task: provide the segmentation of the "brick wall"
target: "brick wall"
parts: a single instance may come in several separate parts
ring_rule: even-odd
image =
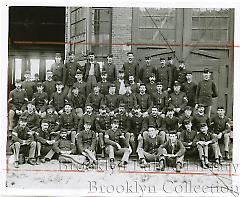
[[[132,42],[131,41],[132,19],[132,8],[127,8],[123,7],[123,8],[114,7],[113,9],[112,18],[112,51],[114,58],[113,60],[116,65],[118,69],[120,69],[122,65],[127,59],[127,52],[131,50],[131,47],[127,46],[126,44]]]

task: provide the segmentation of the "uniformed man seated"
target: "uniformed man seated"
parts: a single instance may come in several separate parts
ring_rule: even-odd
[[[19,156],[20,150],[24,155],[28,155],[28,160],[27,162],[32,165],[35,165],[35,157],[36,143],[34,140],[33,134],[27,126],[27,121],[26,117],[20,117],[18,125],[15,127],[14,128],[12,132],[12,140],[13,144],[9,146],[12,148],[14,155],[15,162],[14,163],[15,168],[18,168],[19,166]]]
[[[84,130],[80,131],[76,139],[77,146],[78,150],[78,153],[84,156],[84,160],[86,165],[90,168],[94,168],[94,166],[96,163],[96,151],[95,153],[96,147],[96,143],[97,141],[95,132],[92,130],[91,129],[91,121],[86,121],[84,124]]]
[[[194,143],[196,143],[198,150],[200,162],[202,168],[206,169],[210,167],[209,164],[209,159],[208,161],[209,156],[208,151],[209,153],[209,147],[211,146],[213,150],[215,158],[215,163],[214,167],[218,167],[219,162],[219,158],[217,146],[217,139],[215,138],[213,134],[208,131],[208,127],[206,123],[202,123],[201,126],[200,131],[197,135],[194,141]]]
[[[176,168],[176,172],[180,172],[183,165],[183,161],[185,152],[186,150],[184,146],[181,141],[177,139],[177,134],[173,131],[172,130],[169,134],[169,138],[168,139],[165,143],[160,146],[160,152],[159,150],[160,158],[160,163],[158,167],[155,169],[159,170],[164,171],[165,167],[167,164],[171,166],[174,165]]]
[[[130,155],[132,151],[130,147],[126,147],[124,141],[125,140],[124,135],[119,128],[119,121],[118,119],[114,119],[111,124],[111,129],[107,130],[104,137],[106,145],[106,151],[109,156],[110,162],[110,168],[113,169],[115,168],[115,154],[118,155],[123,155],[121,160],[119,164],[117,165],[120,167],[124,167],[127,165],[129,158]]]
[[[157,161],[159,162],[160,149],[159,148],[163,143],[162,139],[161,138],[158,134],[158,130],[153,127],[149,127],[147,131],[147,135],[143,141],[143,144],[140,145],[137,150],[138,155],[140,163],[140,167],[143,168],[144,168],[150,165],[146,161],[151,162]]]

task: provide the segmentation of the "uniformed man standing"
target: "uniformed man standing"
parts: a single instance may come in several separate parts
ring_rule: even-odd
[[[113,83],[117,78],[117,71],[116,67],[113,63],[113,56],[112,54],[108,54],[107,58],[107,62],[105,62],[103,66],[102,71],[106,71],[107,75],[107,81],[111,83]]]
[[[73,85],[76,81],[75,77],[77,70],[83,70],[82,66],[76,62],[75,61],[75,56],[74,52],[70,51],[69,54],[69,62],[65,63],[63,71],[63,81],[62,79],[64,86],[65,84],[65,91],[69,94],[71,93],[71,89]]]
[[[92,91],[94,86],[99,82],[101,81],[101,77],[100,66],[96,61],[95,63],[95,56],[93,52],[90,52],[88,56],[89,59],[87,63],[85,63],[84,77],[84,81],[87,82],[87,90],[88,94]]]
[[[212,104],[212,98],[214,98],[218,96],[217,93],[217,89],[215,84],[211,78],[210,80],[211,73],[210,73],[208,68],[205,68],[203,72],[203,76],[204,80],[203,80],[198,84],[196,92],[196,106],[197,108],[197,104],[201,103],[202,104],[206,107],[206,113],[210,119]]]
[[[141,67],[139,73],[139,77],[141,81],[141,82],[146,84],[149,83],[149,78],[151,74],[155,74],[156,76],[156,69],[151,63],[151,58],[150,56],[146,56],[145,59],[146,63]]]
[[[56,91],[56,81],[54,81],[52,77],[53,77],[53,74],[51,70],[47,70],[46,74],[47,80],[43,82],[44,91],[47,93],[48,97],[48,101],[50,101],[51,98],[53,93]],[[62,81],[62,80],[63,79],[59,80]]]
[[[157,91],[153,92],[152,99],[154,107],[155,106],[157,106],[158,110],[161,114],[164,117],[166,113],[166,110],[168,106],[168,93],[163,91],[163,84],[161,82],[157,82],[156,86],[156,90]]]
[[[111,84],[111,83],[107,81],[107,73],[104,69],[101,74],[101,79],[102,79],[99,83],[98,81],[98,85],[100,89],[100,93],[104,95],[105,97],[109,92],[109,88]]]
[[[32,99],[33,93],[34,93],[36,89],[35,84],[32,80],[31,82],[31,74],[29,70],[27,70],[24,75],[25,80],[22,83],[22,88],[26,90],[27,93],[27,97],[30,102]]]
[[[83,81],[83,71],[79,70],[76,72],[76,73],[75,77],[77,81],[73,84],[74,86],[78,88],[79,94],[80,94],[85,98],[85,102],[88,95],[87,92],[87,83]]]
[[[28,100],[27,98],[27,94],[26,92],[22,87],[20,79],[16,79],[15,84],[15,86],[16,88],[10,92],[9,96],[9,100],[8,101],[10,110],[9,111],[9,125],[8,130],[11,132],[14,126],[14,118],[16,114],[18,118],[21,114],[22,114]]]
[[[163,84],[163,88],[164,92],[165,90],[169,91],[171,90],[172,76],[170,68],[167,66],[166,65],[166,60],[164,58],[160,58],[160,63],[161,65],[157,67],[157,82],[161,82]]]
[[[127,54],[128,58],[128,62],[125,62],[123,65],[123,69],[125,74],[125,78],[124,78],[127,82],[129,79],[129,77],[130,75],[135,76],[135,80],[138,84],[139,78],[139,64],[135,62],[134,61],[134,56],[132,52],[128,52]]]
[[[173,73],[174,81],[178,81],[180,84],[181,86],[185,81],[186,83],[186,75],[187,71],[186,66],[184,60],[180,60],[179,62],[179,66],[177,70],[176,68],[174,75]]]
[[[151,97],[152,100],[153,98],[153,94],[156,93],[156,89],[157,91],[156,86],[157,86],[156,83],[156,78],[154,73],[152,73],[149,77],[149,83],[146,84],[146,91]]]
[[[55,62],[51,67],[51,69],[53,73],[53,80],[56,81],[62,81],[63,79],[63,73],[64,65],[62,61],[61,53],[56,53],[55,58]]]
[[[129,84],[125,84],[126,88],[126,94],[124,95],[120,95],[120,103],[124,103],[125,105],[125,109],[126,107],[127,112],[131,112],[131,111],[137,104],[136,96],[135,95],[131,90],[131,86]]]
[[[106,95],[104,99],[104,102],[106,105],[111,114],[113,114],[115,109],[118,108],[119,104],[119,96],[120,95],[116,94],[116,89],[115,84],[111,84],[109,88],[109,94]]]
[[[195,103],[196,93],[197,86],[192,80],[192,73],[191,71],[187,71],[186,74],[187,81],[184,83],[183,83],[181,87],[182,91],[186,93],[188,100],[188,104],[186,105],[193,107],[193,108],[195,107]]]
[[[129,84],[131,87],[131,91],[134,93],[138,93],[139,91],[139,85],[140,84],[136,83],[135,78],[135,76],[131,75],[129,75],[129,80],[128,78]],[[126,88],[126,83],[125,86]]]

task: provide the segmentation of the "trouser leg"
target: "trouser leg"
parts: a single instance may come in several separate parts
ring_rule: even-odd
[[[184,156],[183,154],[182,156],[176,157],[176,164],[179,163],[182,165],[183,164]]]
[[[36,142],[37,155],[38,157],[41,156],[41,143],[40,142]]]
[[[45,158],[47,158],[51,160],[53,156],[55,153],[52,148],[45,156]]]
[[[29,158],[34,158],[36,149],[36,142],[34,141],[32,142],[31,142],[29,146],[30,146],[29,154]]]
[[[224,136],[224,150],[228,152],[229,151],[230,137],[230,133],[225,133]]]
[[[15,142],[12,146],[13,152],[14,153],[14,157],[15,161],[18,161],[19,160],[19,156],[20,148],[21,146],[19,142]]]
[[[101,148],[104,148],[105,147],[104,138],[104,134],[103,133],[99,133],[98,136],[99,144]]]
[[[74,145],[75,144],[76,138],[76,131],[71,131],[71,141]]]
[[[9,113],[9,130],[13,130],[14,124],[14,117],[15,113],[14,110],[10,110]]]
[[[202,146],[198,144],[197,147],[199,155],[199,159],[202,161],[204,161],[204,156],[205,158],[204,151],[203,146]]]
[[[158,135],[160,136],[161,143],[162,145],[165,141],[166,135],[165,131],[159,131]]]

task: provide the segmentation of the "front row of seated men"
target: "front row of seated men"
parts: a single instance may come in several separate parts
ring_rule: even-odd
[[[225,111],[222,107],[218,107],[217,114],[211,121],[204,117],[204,107],[199,105],[197,112],[191,117],[191,108],[187,107],[184,114],[180,117],[174,116],[174,109],[169,107],[165,116],[158,112],[157,107],[153,106],[149,116],[144,117],[137,105],[130,114],[126,114],[124,103],[120,105],[115,115],[111,116],[107,113],[105,104],[100,106],[99,114],[94,114],[91,105],[86,105],[86,111],[82,118],[78,121],[74,121],[75,116],[72,116],[72,110],[70,102],[65,104],[64,113],[58,118],[51,105],[47,106],[47,115],[43,120],[39,119],[40,123],[40,127],[35,127],[31,125],[36,117],[34,111],[34,106],[30,101],[24,114],[29,114],[20,116],[18,124],[12,131],[12,142],[11,147],[13,151],[15,160],[14,165],[17,169],[19,166],[19,154],[21,150],[28,158],[27,162],[32,165],[49,162],[56,153],[60,162],[74,162],[84,164],[92,168],[97,164],[96,152],[102,151],[103,157],[105,152],[109,157],[110,168],[115,168],[115,155],[120,155],[122,158],[118,166],[122,167],[128,165],[129,156],[133,153],[137,154],[139,159],[140,167],[144,168],[150,165],[148,162],[157,162],[156,169],[163,171],[166,165],[174,163],[177,172],[180,172],[183,165],[184,156],[187,155],[193,156],[199,154],[200,163],[203,168],[209,168],[209,162],[208,157],[209,148],[213,149],[214,159],[214,166],[217,167],[221,162],[222,155],[219,146],[219,142],[222,138],[224,142],[225,156],[229,160],[230,127],[229,120],[225,115]]]

